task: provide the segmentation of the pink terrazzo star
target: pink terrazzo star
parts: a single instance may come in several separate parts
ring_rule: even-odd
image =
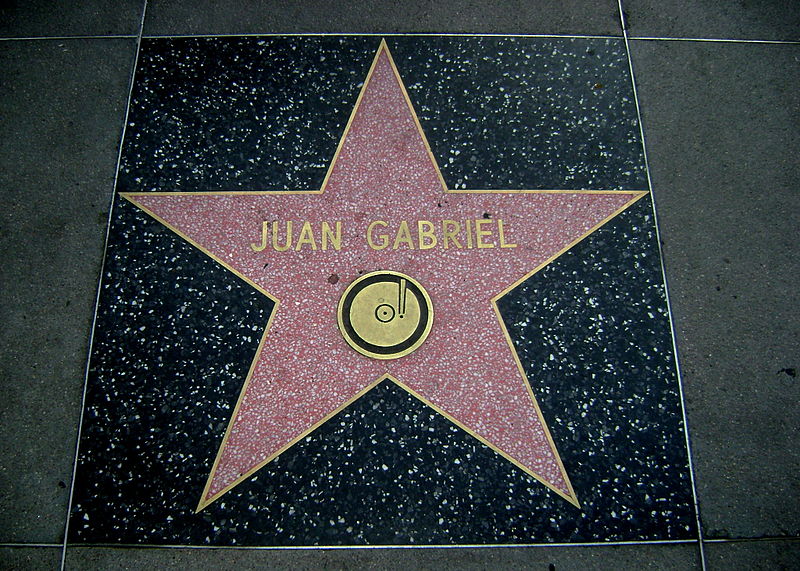
[[[496,308],[495,300],[640,198],[643,192],[537,191],[449,191],[443,182],[386,45],[382,43],[322,189],[318,192],[134,193],[123,196],[277,302],[197,508],[204,508],[385,379],[389,378],[577,507],[577,499]],[[337,306],[346,287],[361,275],[378,270],[399,271],[417,280],[429,293],[436,316],[428,339],[411,354],[392,360],[376,360],[356,352],[345,341],[337,326]],[[446,220],[458,223],[459,232],[446,240],[442,224]],[[434,238],[418,236],[419,221],[430,221]],[[262,235],[263,221],[278,229],[278,242]],[[288,220],[293,222],[291,249],[275,250],[286,245]],[[372,227],[372,245],[366,240],[371,221],[386,222]],[[341,224],[340,245],[335,243],[336,222]],[[405,220],[411,233],[396,233]],[[324,221],[329,230],[323,243]]]

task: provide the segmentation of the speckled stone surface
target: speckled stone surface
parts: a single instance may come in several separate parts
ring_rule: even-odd
[[[114,210],[91,365],[70,535],[75,543],[215,544],[224,545],[470,544],[693,538],[695,531],[679,397],[650,201],[647,195],[502,298],[497,305],[581,504],[578,509],[393,382],[384,381],[199,513],[193,513],[274,305],[266,296],[121,197]],[[381,38],[148,39],[144,40],[118,186],[123,191],[319,190]],[[623,42],[612,40],[389,37],[388,44],[449,189],[642,191],[646,184]]]

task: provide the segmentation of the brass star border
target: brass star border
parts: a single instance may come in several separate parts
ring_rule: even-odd
[[[382,39],[319,190],[303,191],[284,190],[270,191],[246,191],[175,193],[171,192],[128,192],[119,194],[273,301],[274,305],[241,391],[196,510],[200,511],[242,482],[385,380],[391,381],[537,480],[579,509],[580,505],[534,394],[529,380],[520,361],[497,305],[497,301],[649,193],[643,190],[486,190],[448,189],[440,170],[385,40]],[[289,441],[279,450],[243,474],[231,484],[208,498],[209,489],[243,402],[275,317],[279,310],[282,301],[260,285],[147,207],[138,202],[139,197],[166,196],[220,196],[311,195],[324,194],[381,54],[386,54],[419,134],[445,194],[571,194],[629,194],[633,197],[617,210],[505,288],[491,299],[492,307],[548,441],[554,453],[569,492],[565,494],[540,476],[414,390],[387,373],[381,375],[340,406],[332,410],[312,426]]]

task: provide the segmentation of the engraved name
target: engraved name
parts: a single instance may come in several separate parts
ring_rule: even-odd
[[[464,220],[431,220],[402,221],[395,223],[382,220],[372,220],[366,227],[362,236],[368,247],[374,250],[392,249],[427,250],[436,248],[447,249],[463,249],[516,248],[517,244],[508,241],[508,229],[502,219],[477,218]],[[340,250],[344,248],[342,221],[327,221],[317,222],[288,220],[284,221],[263,221],[260,230],[260,241],[249,244],[254,253],[270,249],[279,252],[309,250]]]

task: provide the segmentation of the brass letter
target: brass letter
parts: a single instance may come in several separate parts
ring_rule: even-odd
[[[461,230],[461,226],[459,222],[452,220],[442,220],[443,232],[443,246],[445,249],[449,248],[449,240],[452,240],[455,245],[459,250],[463,247],[458,240],[457,235]],[[448,229],[452,227],[452,230]]]
[[[264,250],[267,246],[268,240],[268,224],[267,220],[262,222],[261,244],[253,243],[250,244],[251,249],[255,252],[259,252]]]
[[[335,236],[327,222],[322,222],[322,250],[327,250],[328,240],[329,240],[336,251],[341,250],[341,236],[342,230],[341,221],[336,221],[336,231]]]
[[[434,232],[434,225],[432,222],[425,220],[418,220],[418,242],[420,250],[430,249],[436,246],[437,242],[437,238]],[[428,238],[428,242],[424,241]],[[425,226],[426,230],[423,229]]]
[[[372,236],[372,231],[374,227],[379,225],[385,227],[387,226],[387,222],[379,220],[375,220],[370,223],[367,229],[367,241],[369,246],[374,250],[380,250],[385,249],[388,245],[389,240],[387,234],[380,234],[378,237],[381,241],[377,244],[373,241]]]
[[[307,244],[311,245],[312,250],[318,249],[314,240],[313,231],[311,225],[309,221],[305,221],[302,227],[295,249],[296,251],[300,250],[303,245]]]
[[[492,234],[491,230],[482,230],[482,226],[486,224],[492,224],[494,221],[487,219],[475,219],[476,240],[476,244],[479,249],[484,248],[494,248],[494,244],[488,243],[483,242],[483,237],[489,236],[493,235]]]
[[[510,243],[506,243],[504,234],[503,219],[497,219],[498,226],[499,240],[501,248],[516,248],[517,244]]]
[[[291,248],[292,240],[292,221],[286,221],[286,243],[283,247],[278,245],[278,227],[279,225],[277,221],[272,222],[272,241],[273,249],[277,251],[286,251]]]
[[[410,230],[406,221],[401,221],[400,225],[397,231],[392,249],[396,250],[401,243],[406,243],[410,249],[414,249],[414,244],[410,234]]]

